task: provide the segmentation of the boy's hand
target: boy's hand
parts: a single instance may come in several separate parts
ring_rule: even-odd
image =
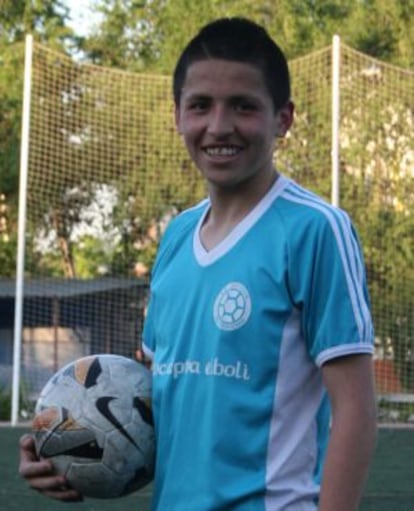
[[[136,360],[141,363],[149,369],[151,370],[152,366],[152,361],[146,357],[144,352],[142,348],[140,347],[135,351]]]
[[[52,462],[45,459],[40,460],[36,454],[34,441],[32,437],[28,434],[21,437],[20,442],[20,455],[19,472],[20,476],[24,478],[30,487],[44,495],[57,500],[68,502],[78,502],[83,500],[83,496],[76,490],[70,488],[64,476],[56,474]]]

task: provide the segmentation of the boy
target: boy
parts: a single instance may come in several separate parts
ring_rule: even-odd
[[[376,420],[372,368],[373,336],[362,259],[357,238],[347,215],[278,173],[273,164],[275,138],[284,136],[293,122],[288,66],[282,52],[262,28],[243,18],[220,19],[204,27],[183,51],[174,73],[175,122],[191,157],[207,182],[209,198],[175,218],[162,239],[152,276],[151,299],[144,330],[144,353],[153,364],[153,402],[157,441],[157,458],[152,509],[159,511],[350,511],[357,510],[375,440]],[[30,439],[22,439],[20,472],[34,488],[61,500],[78,500],[82,496],[61,486],[65,481],[50,472],[50,465],[35,459]]]

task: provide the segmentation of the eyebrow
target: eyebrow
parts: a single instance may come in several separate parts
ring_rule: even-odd
[[[207,95],[209,94],[201,93],[193,93],[186,96],[185,95],[185,99],[186,101],[191,100],[189,101],[196,100],[206,100],[211,99],[211,96]]]
[[[238,94],[240,95],[235,95],[230,97],[230,100],[234,102],[250,102],[259,103],[260,101],[261,100],[257,97],[253,95],[242,95]]]
[[[260,98],[254,95],[250,94],[235,94],[225,98],[227,102],[228,101],[232,103],[245,102],[252,102],[256,104],[261,104]],[[187,96],[184,95],[183,98],[185,102],[190,102],[196,100],[209,101],[213,98],[211,95],[201,92],[199,93],[195,92],[190,94]]]

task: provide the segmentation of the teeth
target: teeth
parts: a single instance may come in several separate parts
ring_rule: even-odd
[[[239,149],[232,147],[209,147],[211,148],[206,148],[206,151],[208,155],[213,156],[232,156],[238,153]]]

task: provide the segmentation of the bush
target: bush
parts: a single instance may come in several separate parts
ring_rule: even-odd
[[[3,386],[0,390],[0,420],[5,421],[10,421],[11,416],[12,402],[12,392],[10,388],[4,388]],[[19,396],[20,404],[20,418],[24,419],[28,419],[33,413],[34,409],[34,403],[29,400],[28,395],[28,391],[23,384],[20,388]]]

